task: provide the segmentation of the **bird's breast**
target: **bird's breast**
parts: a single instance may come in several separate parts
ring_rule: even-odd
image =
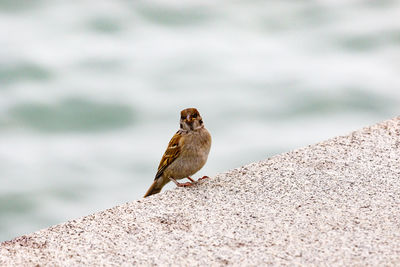
[[[211,137],[207,130],[204,128],[199,131],[195,131],[185,136],[185,141],[183,146],[181,152],[180,156],[172,163],[168,171],[170,172],[175,179],[181,179],[194,174],[202,168],[205,164],[207,160],[211,145]]]

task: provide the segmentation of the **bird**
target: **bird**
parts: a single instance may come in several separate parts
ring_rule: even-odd
[[[159,164],[157,172],[154,181],[144,196],[145,197],[159,193],[166,184],[171,181],[175,183],[179,187],[185,187],[192,186],[196,181],[190,177],[200,170],[206,163],[211,146],[212,139],[210,134],[205,127],[201,116],[196,108],[186,108],[180,112],[180,128],[174,135],[170,141],[164,154]],[[187,177],[192,182],[180,183],[176,181]],[[209,178],[205,176],[198,180]]]

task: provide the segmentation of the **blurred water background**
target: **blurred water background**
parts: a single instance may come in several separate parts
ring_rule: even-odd
[[[187,107],[197,107],[203,116],[205,124],[213,136],[213,145],[207,165],[195,176],[212,175],[351,131],[400,114],[400,2],[387,0],[283,1],[213,1],[203,0],[181,1],[102,1],[0,0],[0,241],[140,198],[152,182],[157,166],[169,140],[178,128],[179,111]]]

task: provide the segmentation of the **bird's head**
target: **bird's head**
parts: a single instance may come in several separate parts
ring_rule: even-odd
[[[189,131],[196,130],[201,128],[204,127],[203,124],[202,118],[196,108],[188,108],[181,111],[180,126],[181,129]]]

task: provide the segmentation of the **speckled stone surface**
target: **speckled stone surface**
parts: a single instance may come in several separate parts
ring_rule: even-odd
[[[189,188],[179,188],[58,225],[2,243],[0,247],[0,266],[81,266],[104,265],[110,266],[145,265],[252,265],[265,264],[391,266],[400,265],[400,117],[354,132],[347,136],[337,137],[327,141],[223,173]]]

